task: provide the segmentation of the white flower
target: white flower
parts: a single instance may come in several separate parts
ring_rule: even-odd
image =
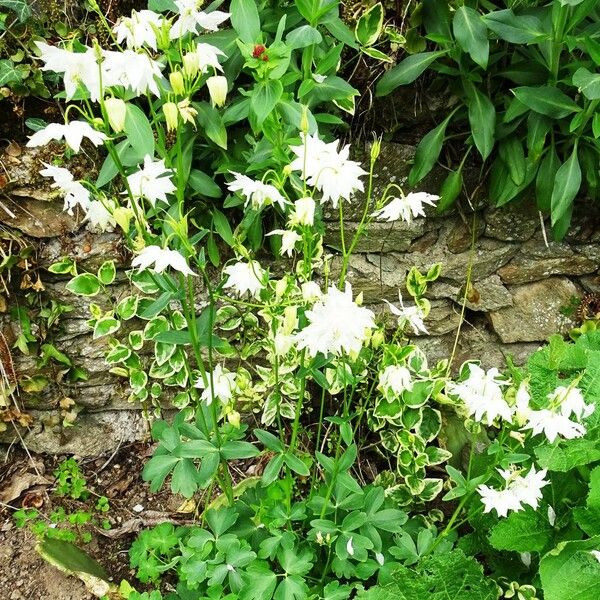
[[[418,216],[426,216],[423,208],[423,204],[427,204],[434,206],[439,197],[425,192],[411,193],[402,197],[393,198],[391,202],[381,209],[374,212],[371,216],[379,220],[394,221],[401,219],[409,223]]]
[[[499,517],[506,517],[510,510],[519,511],[523,509],[523,504],[527,504],[533,508],[537,508],[542,497],[541,488],[549,484],[544,478],[547,473],[546,469],[536,472],[533,464],[528,474],[524,477],[510,471],[499,471],[505,481],[505,488],[498,490],[485,485],[478,486],[477,490],[481,497],[485,514],[495,509]]]
[[[552,506],[549,505],[547,509],[547,515],[549,523],[552,527],[555,525],[556,518],[556,514],[555,511]]]
[[[114,131],[118,133],[124,130],[127,109],[127,105],[121,98],[109,97],[104,100],[104,103],[109,122]]]
[[[179,15],[178,19],[172,26],[170,32],[170,40],[177,39],[188,33],[197,33],[198,26],[211,31],[217,31],[220,24],[230,17],[230,14],[219,11],[214,11],[210,13],[206,13],[198,10],[200,3],[198,0],[176,0],[175,3],[177,7]]]
[[[228,90],[228,82],[226,78],[227,77],[214,75],[208,78],[206,82],[211,100],[212,105],[216,107],[221,107],[225,104]]]
[[[352,288],[348,282],[344,293],[332,285],[327,292],[306,314],[309,324],[296,335],[299,347],[308,349],[310,355],[315,356],[320,352],[326,355],[330,353],[340,355],[344,352],[357,354],[375,326],[374,315],[372,311],[366,308],[358,306],[352,299]]]
[[[350,146],[345,146],[338,152],[338,142],[326,143],[320,140],[317,132],[312,136],[302,133],[301,137],[303,141],[302,145],[289,147],[297,155],[290,165],[291,169],[302,173],[303,177],[309,185],[313,186],[322,193],[321,203],[332,200],[332,204],[335,209],[341,199],[349,200],[356,190],[363,191],[364,187],[360,177],[366,174],[357,161],[348,160]]]
[[[84,211],[88,210],[91,201],[90,192],[79,182],[74,179],[72,174],[66,169],[61,167],[57,167],[44,163],[46,168],[40,171],[40,174],[45,177],[51,177],[55,180],[51,187],[58,189],[64,194],[64,205],[63,210],[73,216],[73,209],[79,205]]]
[[[137,95],[144,95],[149,91],[160,97],[160,91],[156,79],[161,77],[161,64],[151,58],[145,53],[139,53],[132,50],[126,50],[119,52],[106,50],[103,54],[104,58],[103,67],[104,76],[103,84],[107,87],[119,85],[131,90]]]
[[[302,283],[301,288],[302,297],[304,301],[311,304],[318,300],[322,297],[322,293],[320,288],[318,284],[313,281]]]
[[[591,554],[595,557],[598,562],[600,562],[600,551],[598,550],[591,550],[590,553]]]
[[[294,341],[294,336],[278,331],[274,337],[274,348],[276,356],[285,356],[289,351],[293,345]]]
[[[457,384],[449,384],[449,390],[463,401],[468,412],[477,421],[482,421],[485,414],[487,425],[491,425],[496,418],[500,417],[508,422],[512,422],[512,413],[511,409],[503,397],[502,387],[509,383],[498,378],[500,374],[496,368],[490,369],[486,372],[473,362],[468,365],[469,375],[465,381]]]
[[[116,222],[111,213],[101,201],[97,200],[91,200],[88,206],[85,221],[88,225],[88,229],[101,232],[108,231],[112,231],[116,224]]]
[[[313,198],[309,197],[305,197],[297,200],[294,204],[294,209],[290,216],[289,221],[290,226],[301,225],[312,226],[314,222],[314,217],[316,204]]]
[[[380,388],[387,392],[390,391],[397,396],[406,390],[411,391],[413,384],[411,374],[407,367],[398,365],[390,365],[379,375],[379,384]]]
[[[98,101],[100,94],[100,69],[94,49],[86,48],[85,52],[72,52],[41,42],[34,42],[41,52],[40,58],[45,63],[41,70],[62,73],[67,102],[72,99],[81,84],[87,89],[93,102]]]
[[[236,389],[236,374],[231,372],[226,371],[218,364],[212,372],[212,387],[211,384],[211,376],[206,373],[207,383],[206,387],[201,377],[194,386],[204,390],[201,397],[209,406],[212,402],[213,398],[217,399],[226,404],[231,400]]]
[[[303,238],[296,232],[292,230],[285,230],[277,229],[279,230],[274,230],[267,234],[267,236],[276,235],[281,235],[281,244],[280,255],[284,255],[286,254],[291,257],[293,251],[294,251],[296,243]]]
[[[147,10],[137,11],[133,10],[130,17],[122,17],[113,29],[114,32],[117,36],[117,42],[121,43],[125,40],[128,48],[133,49],[138,49],[145,45],[151,48],[155,51],[157,50],[156,30],[161,28],[165,21],[163,17],[153,11]]]
[[[226,57],[227,55],[218,48],[210,44],[204,43],[198,43],[194,50],[184,55],[183,60],[183,69],[185,74],[190,77],[195,77],[198,72],[203,74],[207,73],[209,67],[222,72],[223,68],[219,62],[219,56]]]
[[[425,316],[421,308],[416,305],[412,306],[404,306],[400,290],[399,295],[400,308],[397,307],[384,299],[393,314],[398,317],[398,325],[402,327],[407,323],[412,327],[416,336],[421,332],[427,334],[429,333],[425,326],[423,320]]]
[[[523,552],[521,553],[520,554],[520,558],[523,564],[528,568],[530,567],[531,563],[531,553],[529,552]]]
[[[154,207],[158,200],[167,202],[167,195],[175,191],[176,187],[169,177],[173,174],[173,170],[165,167],[164,160],[159,160],[155,161],[147,154],[144,159],[144,163],[143,168],[132,174],[127,177],[127,182],[134,197],[145,197]]]
[[[152,270],[157,273],[162,273],[168,266],[185,275],[194,276],[196,275],[189,267],[185,258],[177,251],[168,249],[164,249],[156,245],[146,246],[133,260],[131,264],[133,268],[139,267],[140,272],[153,266]]]
[[[375,558],[379,565],[382,566],[383,566],[385,561],[384,556],[383,554],[379,552],[375,552]]]
[[[352,541],[353,543],[353,538],[351,535],[348,540],[346,546],[347,553],[351,556],[354,556],[354,551],[355,553]]]
[[[548,399],[552,404],[559,403],[561,415],[568,417],[574,414],[578,420],[589,417],[594,412],[595,408],[594,404],[587,405],[580,389],[576,387],[569,387],[559,386],[556,390],[548,395]]]
[[[223,287],[226,288],[231,288],[240,296],[244,295],[247,291],[253,297],[258,298],[264,286],[263,281],[265,276],[265,272],[257,261],[245,262],[241,261],[227,267],[222,271],[229,277]]]
[[[86,122],[82,121],[72,121],[68,124],[52,123],[32,135],[27,143],[27,147],[34,147],[46,145],[52,140],[59,140],[64,138],[67,145],[76,152],[79,152],[82,141],[84,137],[88,138],[94,146],[100,146],[108,138],[104,133],[97,131]]]
[[[528,422],[522,429],[531,429],[534,436],[543,432],[550,443],[553,443],[558,436],[568,439],[572,439],[582,437],[586,432],[586,428],[582,425],[572,421],[566,416],[547,409],[540,410],[531,410],[528,415]]]
[[[276,203],[283,209],[287,201],[275,186],[254,180],[244,175],[235,172],[231,172],[234,177],[233,181],[228,184],[228,189],[233,192],[239,192],[246,199],[245,206],[251,203],[252,208],[258,210],[268,205]]]
[[[515,402],[513,409],[515,417],[518,423],[525,423],[529,417],[531,410],[529,406],[530,400],[531,398],[529,393],[527,381],[522,381],[516,393]]]

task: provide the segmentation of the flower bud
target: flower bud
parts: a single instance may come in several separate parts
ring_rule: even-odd
[[[189,52],[183,56],[183,71],[186,77],[190,78],[194,78],[198,73],[200,66],[200,61],[197,52]]]
[[[123,131],[126,117],[126,104],[122,99],[111,97],[104,100],[104,102],[109,122],[109,124],[116,133]]]
[[[287,280],[288,279],[284,278],[277,281],[275,287],[276,298],[280,299],[281,298],[282,298],[287,288],[288,284]]]
[[[178,124],[178,109],[177,105],[173,102],[166,102],[162,107],[163,113],[164,113],[168,131],[176,129]]]
[[[232,411],[227,414],[227,419],[230,424],[237,429],[239,429],[241,416],[239,412],[235,411]]]
[[[378,158],[380,154],[381,150],[381,139],[377,137],[374,137],[373,144],[372,142],[370,153],[371,162],[375,162]]]
[[[300,130],[305,133],[308,133],[309,129],[308,111],[308,107],[304,105],[302,107],[302,111],[300,123]]]
[[[133,217],[133,212],[130,208],[122,207],[117,207],[112,213],[112,217],[123,231],[123,232],[127,234],[129,230],[129,226],[130,222]]]
[[[228,88],[228,83],[226,77],[222,76],[212,76],[207,79],[206,83],[208,88],[212,104],[216,107],[220,107],[225,104]]]
[[[175,71],[170,73],[169,78],[170,83],[174,93],[178,95],[183,95],[185,92],[185,86],[183,76],[180,71]]]
[[[371,346],[374,348],[378,348],[385,340],[385,335],[383,331],[379,329],[372,334],[371,339]]]
[[[302,284],[301,288],[303,300],[308,303],[313,303],[321,298],[322,294],[321,290],[317,283],[313,281],[311,281]]]

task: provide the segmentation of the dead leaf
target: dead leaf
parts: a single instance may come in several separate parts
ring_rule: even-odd
[[[197,505],[196,501],[192,498],[183,502],[176,510],[177,513],[194,513],[196,509]]]
[[[16,473],[11,479],[10,483],[0,491],[0,501],[6,504],[11,502],[16,499],[25,491],[35,485],[52,485],[52,482],[44,477],[33,473],[27,472],[25,473]]]
[[[75,404],[74,400],[68,397],[64,397],[60,400],[59,405],[61,409],[66,410],[68,409]]]
[[[13,141],[8,144],[8,145],[5,150],[6,154],[14,158],[19,157],[22,153],[22,149],[20,145],[14,141]]]
[[[39,491],[32,491],[25,494],[21,503],[22,508],[27,509],[34,508],[39,509],[43,506],[44,502],[44,495]]]

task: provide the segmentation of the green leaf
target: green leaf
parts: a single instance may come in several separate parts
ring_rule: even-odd
[[[463,50],[469,54],[475,63],[486,69],[489,56],[489,43],[487,35],[487,28],[482,19],[480,14],[475,10],[466,6],[461,6],[456,11],[453,21],[453,30],[455,38]]]
[[[209,175],[197,169],[191,169],[188,182],[193,191],[210,198],[220,198],[222,195],[222,190]]]
[[[23,23],[32,16],[32,12],[30,7],[28,3],[24,0],[0,0],[0,5],[9,9],[15,12],[19,22]]]
[[[253,433],[258,440],[268,449],[273,451],[279,453],[284,451],[284,446],[280,439],[274,435],[266,431],[259,429],[255,429]]]
[[[114,260],[110,260],[103,263],[98,270],[98,277],[102,284],[106,285],[110,285],[115,280],[116,274],[116,270]]]
[[[489,97],[473,86],[471,85],[466,88],[467,93],[468,115],[471,131],[475,145],[484,160],[488,158],[494,146],[494,137],[496,118],[496,113],[495,108]]]
[[[134,317],[136,313],[138,304],[138,296],[127,296],[120,300],[116,307],[116,312],[119,317],[124,320],[128,320]]]
[[[588,439],[582,438],[563,442],[559,445],[546,445],[537,447],[535,450],[539,465],[543,468],[550,471],[567,472],[574,468],[592,463],[596,461],[600,460],[600,449],[595,441]]]
[[[283,91],[283,86],[280,80],[267,80],[256,84],[253,90],[250,103],[251,111],[255,116],[257,121],[257,125],[260,126],[275,107],[281,98]]]
[[[198,111],[197,119],[199,123],[204,130],[207,137],[221,148],[227,149],[227,131],[223,123],[222,116],[218,110],[206,102],[193,103],[194,108]]]
[[[224,443],[221,449],[221,454],[224,459],[229,460],[251,458],[256,456],[260,453],[257,447],[248,442],[240,441],[229,441]]]
[[[575,72],[573,76],[573,83],[585,97],[591,100],[600,99],[600,74],[592,73],[587,69],[582,67]]]
[[[198,488],[198,481],[197,483],[198,472],[191,460],[187,459],[183,459],[178,462],[173,470],[171,482],[171,489],[173,493],[179,493],[186,498],[191,498]]]
[[[286,465],[294,472],[302,477],[307,477],[310,475],[310,471],[304,462],[299,458],[293,454],[288,452],[289,453],[284,454],[284,460]]]
[[[558,544],[556,548],[545,555],[540,562],[539,571],[545,600],[596,600],[600,595],[600,562],[590,551],[600,549],[600,535],[586,540],[562,542]]]
[[[517,137],[513,136],[499,143],[499,154],[508,169],[511,178],[514,184],[518,186],[524,182],[527,170],[524,152],[522,145]]]
[[[101,288],[101,283],[97,276],[90,273],[85,273],[76,276],[66,284],[66,288],[74,294],[84,296],[94,296],[98,294]]]
[[[452,116],[451,114],[446,119],[422,138],[416,149],[414,163],[409,175],[409,186],[413,186],[424,178],[431,170],[434,166],[442,149],[445,138],[445,132]]]
[[[553,225],[565,215],[572,205],[575,198],[581,187],[582,176],[577,153],[577,147],[575,146],[569,159],[560,167],[556,173],[551,200],[551,220]]]
[[[540,164],[536,179],[536,201],[538,209],[549,215],[551,208],[551,201],[554,184],[555,176],[560,165],[560,161],[555,149],[554,145],[551,145],[546,155]]]
[[[322,36],[318,30],[308,25],[303,25],[289,32],[286,37],[286,45],[293,49],[298,49],[318,44],[322,42]]]
[[[512,89],[515,96],[525,105],[533,111],[558,119],[562,118],[572,113],[580,110],[579,105],[557,88],[552,86],[545,86],[533,87],[523,86]]]
[[[67,541],[45,537],[36,547],[37,552],[47,561],[59,569],[65,571],[69,574],[84,574],[88,576],[87,580],[90,581],[90,575],[94,578],[107,582],[109,578],[101,565],[93,559],[86,553],[74,545]]]
[[[261,480],[264,486],[267,486],[274,482],[279,476],[279,474],[284,464],[284,454],[277,454],[271,459],[265,468]]]
[[[246,572],[248,576],[247,582],[239,593],[240,600],[270,600],[277,584],[277,576],[265,565],[261,563],[253,563],[248,568]]]
[[[371,46],[377,41],[382,31],[383,27],[384,11],[381,3],[377,3],[364,12],[359,19],[355,27],[355,36],[357,40],[361,45],[366,47]]]
[[[261,28],[260,19],[257,6],[255,0],[231,0],[229,8],[231,22],[234,29],[242,41],[251,44],[259,41],[261,33]]]
[[[235,241],[231,227],[227,218],[227,217],[221,212],[216,208],[212,210],[213,224],[217,233],[229,246],[233,248],[235,244]]]
[[[462,169],[450,172],[445,179],[440,189],[440,199],[437,205],[436,209],[438,213],[442,213],[452,207],[463,188],[463,184]]]
[[[385,73],[378,82],[376,88],[376,96],[385,96],[401,85],[405,85],[413,82],[438,58],[446,54],[446,51],[429,52],[417,53],[406,58],[393,68]]]
[[[127,103],[126,114],[124,126],[124,131],[127,135],[130,144],[136,152],[138,158],[142,159],[147,155],[154,158],[155,141],[152,128],[148,119],[143,111],[137,105]]]
[[[2,59],[0,62],[0,86],[4,86],[8,85],[12,83],[18,83],[22,81],[22,77],[21,73],[17,70],[16,66],[11,59]]]
[[[152,492],[157,492],[162,486],[169,473],[174,469],[175,465],[179,463],[180,459],[177,457],[170,455],[155,455],[145,464],[142,474],[143,481],[150,481],[150,488]]]
[[[489,29],[498,35],[499,38],[515,44],[528,44],[540,37],[547,37],[541,22],[537,17],[527,15],[521,16],[516,16],[511,9],[492,12],[483,16],[483,19]]]
[[[117,331],[120,327],[120,321],[111,317],[104,317],[106,318],[99,319],[94,326],[93,339],[97,339],[104,336],[109,335]]]
[[[541,513],[529,508],[521,512],[513,512],[506,518],[498,522],[492,529],[489,536],[489,540],[492,546],[498,550],[510,550],[520,552],[540,552],[552,541],[553,530],[548,521]]]

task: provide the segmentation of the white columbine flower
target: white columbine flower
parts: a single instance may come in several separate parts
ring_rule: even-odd
[[[553,443],[558,436],[568,439],[572,439],[582,437],[586,432],[586,428],[581,424],[571,421],[568,416],[546,409],[540,410],[530,410],[528,416],[528,422],[522,429],[531,429],[534,436],[543,432],[550,443]]]
[[[486,372],[475,363],[468,364],[469,372],[469,377],[461,383],[449,385],[450,392],[458,396],[464,403],[469,414],[477,421],[482,421],[485,414],[487,425],[491,425],[496,418],[500,417],[508,422],[512,422],[512,411],[503,397],[502,386],[507,386],[508,382],[499,379],[500,373],[495,367]]]
[[[143,168],[132,174],[127,177],[128,184],[134,197],[145,197],[154,207],[158,200],[167,202],[167,195],[175,191],[176,187],[169,177],[173,174],[173,170],[165,167],[164,160],[159,160],[155,161],[147,154],[144,159],[144,163]]]
[[[556,390],[548,395],[548,399],[552,404],[559,403],[561,414],[567,417],[574,415],[579,419],[587,418],[595,411],[595,404],[587,405],[580,389],[576,387],[569,387],[559,386]]]
[[[151,245],[145,247],[132,261],[132,268],[139,268],[140,272],[153,266],[151,270],[157,273],[162,273],[168,267],[169,267],[187,276],[194,276],[196,275],[189,267],[185,258],[177,251],[168,249],[164,249],[156,245]]]
[[[245,199],[245,206],[251,205],[254,209],[258,210],[271,204],[277,203],[283,210],[287,201],[275,186],[254,180],[244,175],[235,172],[231,172],[234,177],[233,181],[227,185],[228,189],[233,192],[239,192]]]
[[[202,378],[199,379],[194,387],[204,390],[201,397],[209,406],[212,402],[213,398],[217,399],[226,404],[231,400],[236,389],[236,374],[231,372],[226,371],[219,365],[216,366],[212,373],[212,387],[211,384],[211,377],[207,372],[206,376],[207,380],[207,385],[205,386]]]
[[[356,190],[363,191],[364,187],[360,177],[368,173],[361,168],[360,163],[348,159],[350,146],[346,145],[338,152],[338,142],[326,143],[320,140],[316,132],[312,137],[302,133],[301,137],[303,141],[302,145],[289,147],[296,156],[290,165],[291,170],[300,171],[308,184],[314,187],[322,193],[321,202],[331,201],[335,209],[341,199],[349,200]]]
[[[53,178],[54,182],[51,187],[60,190],[64,195],[64,205],[63,210],[73,216],[73,210],[76,206],[80,206],[84,211],[88,210],[91,201],[90,192],[79,182],[74,179],[72,174],[65,168],[53,166],[45,163],[46,168],[40,171],[40,175]]]
[[[296,232],[292,230],[284,230],[278,229],[270,232],[266,236],[277,235],[281,235],[281,244],[280,255],[284,255],[286,254],[291,257],[294,250],[297,242],[302,240],[302,236],[301,236]]]
[[[351,284],[347,283],[344,293],[332,285],[328,290],[306,314],[309,324],[296,335],[299,347],[308,349],[310,355],[315,356],[319,353],[340,355],[344,353],[358,353],[371,331],[375,326],[374,315],[372,311],[358,305],[353,301]]]
[[[130,17],[122,17],[113,29],[119,43],[126,41],[127,48],[132,49],[139,49],[145,45],[156,51],[157,49],[156,30],[161,28],[165,21],[163,17],[153,11],[147,10],[137,11],[133,10]]]
[[[176,0],[175,3],[178,9],[179,17],[172,26],[170,32],[170,40],[177,39],[188,33],[197,33],[198,26],[211,31],[217,31],[220,24],[230,17],[229,13],[218,11],[207,13],[198,10],[200,3],[198,0]]]
[[[498,490],[486,485],[480,485],[477,489],[484,505],[484,514],[496,510],[499,517],[506,517],[510,510],[519,511],[523,509],[523,504],[527,504],[536,510],[542,497],[541,488],[551,483],[544,479],[547,472],[544,468],[537,473],[533,464],[526,477],[510,471],[499,471],[505,481],[505,488]]]
[[[52,123],[32,135],[27,143],[27,147],[34,147],[46,145],[52,140],[60,140],[64,138],[67,145],[76,152],[79,152],[82,141],[84,137],[89,139],[95,146],[100,146],[108,138],[104,133],[97,131],[86,122],[82,121],[72,121],[68,124]]]
[[[245,262],[241,261],[228,266],[222,271],[229,277],[223,287],[226,288],[231,288],[240,296],[244,295],[247,291],[253,297],[258,298],[264,286],[265,271],[257,261]]]
[[[600,561],[600,551],[598,550],[591,550],[590,552],[599,563]]]
[[[227,55],[218,48],[210,44],[204,43],[198,43],[193,51],[187,53],[183,58],[183,67],[184,73],[190,77],[195,77],[198,72],[203,74],[207,73],[210,67],[217,71],[223,72],[223,68],[219,62],[219,56],[226,57]]]
[[[290,216],[289,221],[290,226],[301,225],[312,226],[314,222],[314,217],[316,204],[313,198],[309,197],[305,197],[295,201],[293,210]]]
[[[439,198],[439,196],[422,192],[412,193],[412,192],[405,196],[393,198],[386,206],[381,209],[374,212],[371,216],[379,220],[385,220],[389,222],[401,219],[409,223],[415,218],[419,216],[426,216],[422,204],[428,204],[435,207],[435,203]]]
[[[393,314],[398,317],[398,325],[403,327],[407,322],[411,326],[416,336],[421,332],[427,334],[429,333],[425,326],[423,320],[425,316],[421,308],[416,305],[412,306],[404,306],[401,293],[399,290],[399,298],[400,308],[397,307],[384,299]]]
[[[99,101],[100,93],[100,72],[95,51],[90,48],[86,48],[85,52],[72,52],[41,42],[34,42],[41,52],[40,58],[46,64],[40,69],[63,74],[63,80],[67,102],[72,99],[81,84],[87,89],[93,102]]]
[[[302,283],[301,288],[302,297],[304,301],[311,304],[318,300],[322,297],[322,293],[320,287],[317,283],[313,281]]]
[[[114,51],[107,51],[103,52],[104,60],[103,64],[104,78],[103,84],[107,87],[119,85],[131,90],[138,96],[144,95],[149,91],[160,97],[160,91],[156,79],[161,77],[162,65],[143,52],[139,53],[132,50],[125,50],[120,52]]]
[[[386,392],[390,391],[395,395],[400,395],[404,390],[411,391],[413,384],[411,374],[407,367],[398,365],[390,365],[380,374],[379,381],[379,387]]]
[[[85,220],[90,230],[102,232],[107,231],[112,231],[116,224],[116,222],[111,213],[101,201],[97,200],[91,200],[88,206]]]

